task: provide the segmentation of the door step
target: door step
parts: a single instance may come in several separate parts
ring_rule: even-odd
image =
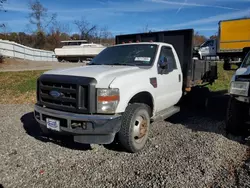
[[[171,107],[162,111],[158,113],[153,117],[152,118],[153,121],[161,121],[166,119],[179,112],[180,111],[180,107],[176,106],[172,106],[174,107]]]

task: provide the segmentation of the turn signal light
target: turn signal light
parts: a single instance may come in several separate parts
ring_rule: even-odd
[[[102,102],[107,101],[115,101],[119,100],[119,95],[113,95],[109,96],[98,96],[98,101]]]

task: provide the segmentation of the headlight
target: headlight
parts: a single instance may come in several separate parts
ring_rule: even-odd
[[[119,93],[119,89],[115,88],[116,89],[97,89],[97,113],[115,113],[115,111],[120,99]]]
[[[244,96],[248,96],[249,86],[249,82],[245,82],[235,81],[236,82],[231,82],[230,91],[229,90],[230,94],[232,94]]]

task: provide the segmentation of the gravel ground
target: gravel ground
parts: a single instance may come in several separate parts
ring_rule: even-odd
[[[38,61],[33,61],[17,59],[10,58],[5,60],[5,63],[1,64],[0,65],[0,72],[15,71],[19,71],[38,70],[46,70],[53,69],[64,68],[75,67],[85,65],[85,63],[69,63],[65,62],[65,63],[56,62]]]
[[[230,187],[249,187],[250,177],[249,179],[250,164],[242,162],[248,155],[248,146],[242,143],[241,138],[226,135],[223,129],[224,125],[223,120],[223,116],[224,112],[219,104],[218,106],[201,113],[183,109],[183,112],[176,116],[165,121],[153,123],[150,139],[145,150],[136,154],[130,154],[123,151],[116,147],[107,147],[96,145],[82,145],[73,143],[70,138],[59,138],[50,139],[42,137],[39,128],[33,118],[31,105],[0,105],[0,116],[1,120],[0,133],[0,183],[4,187],[77,187],[123,187]],[[208,104],[208,109],[212,107]],[[218,110],[218,112],[214,111],[214,108]]]

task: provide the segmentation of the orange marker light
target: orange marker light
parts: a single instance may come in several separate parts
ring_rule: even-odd
[[[98,101],[102,102],[109,101],[115,101],[119,100],[119,95],[115,95],[111,96],[98,96]]]

